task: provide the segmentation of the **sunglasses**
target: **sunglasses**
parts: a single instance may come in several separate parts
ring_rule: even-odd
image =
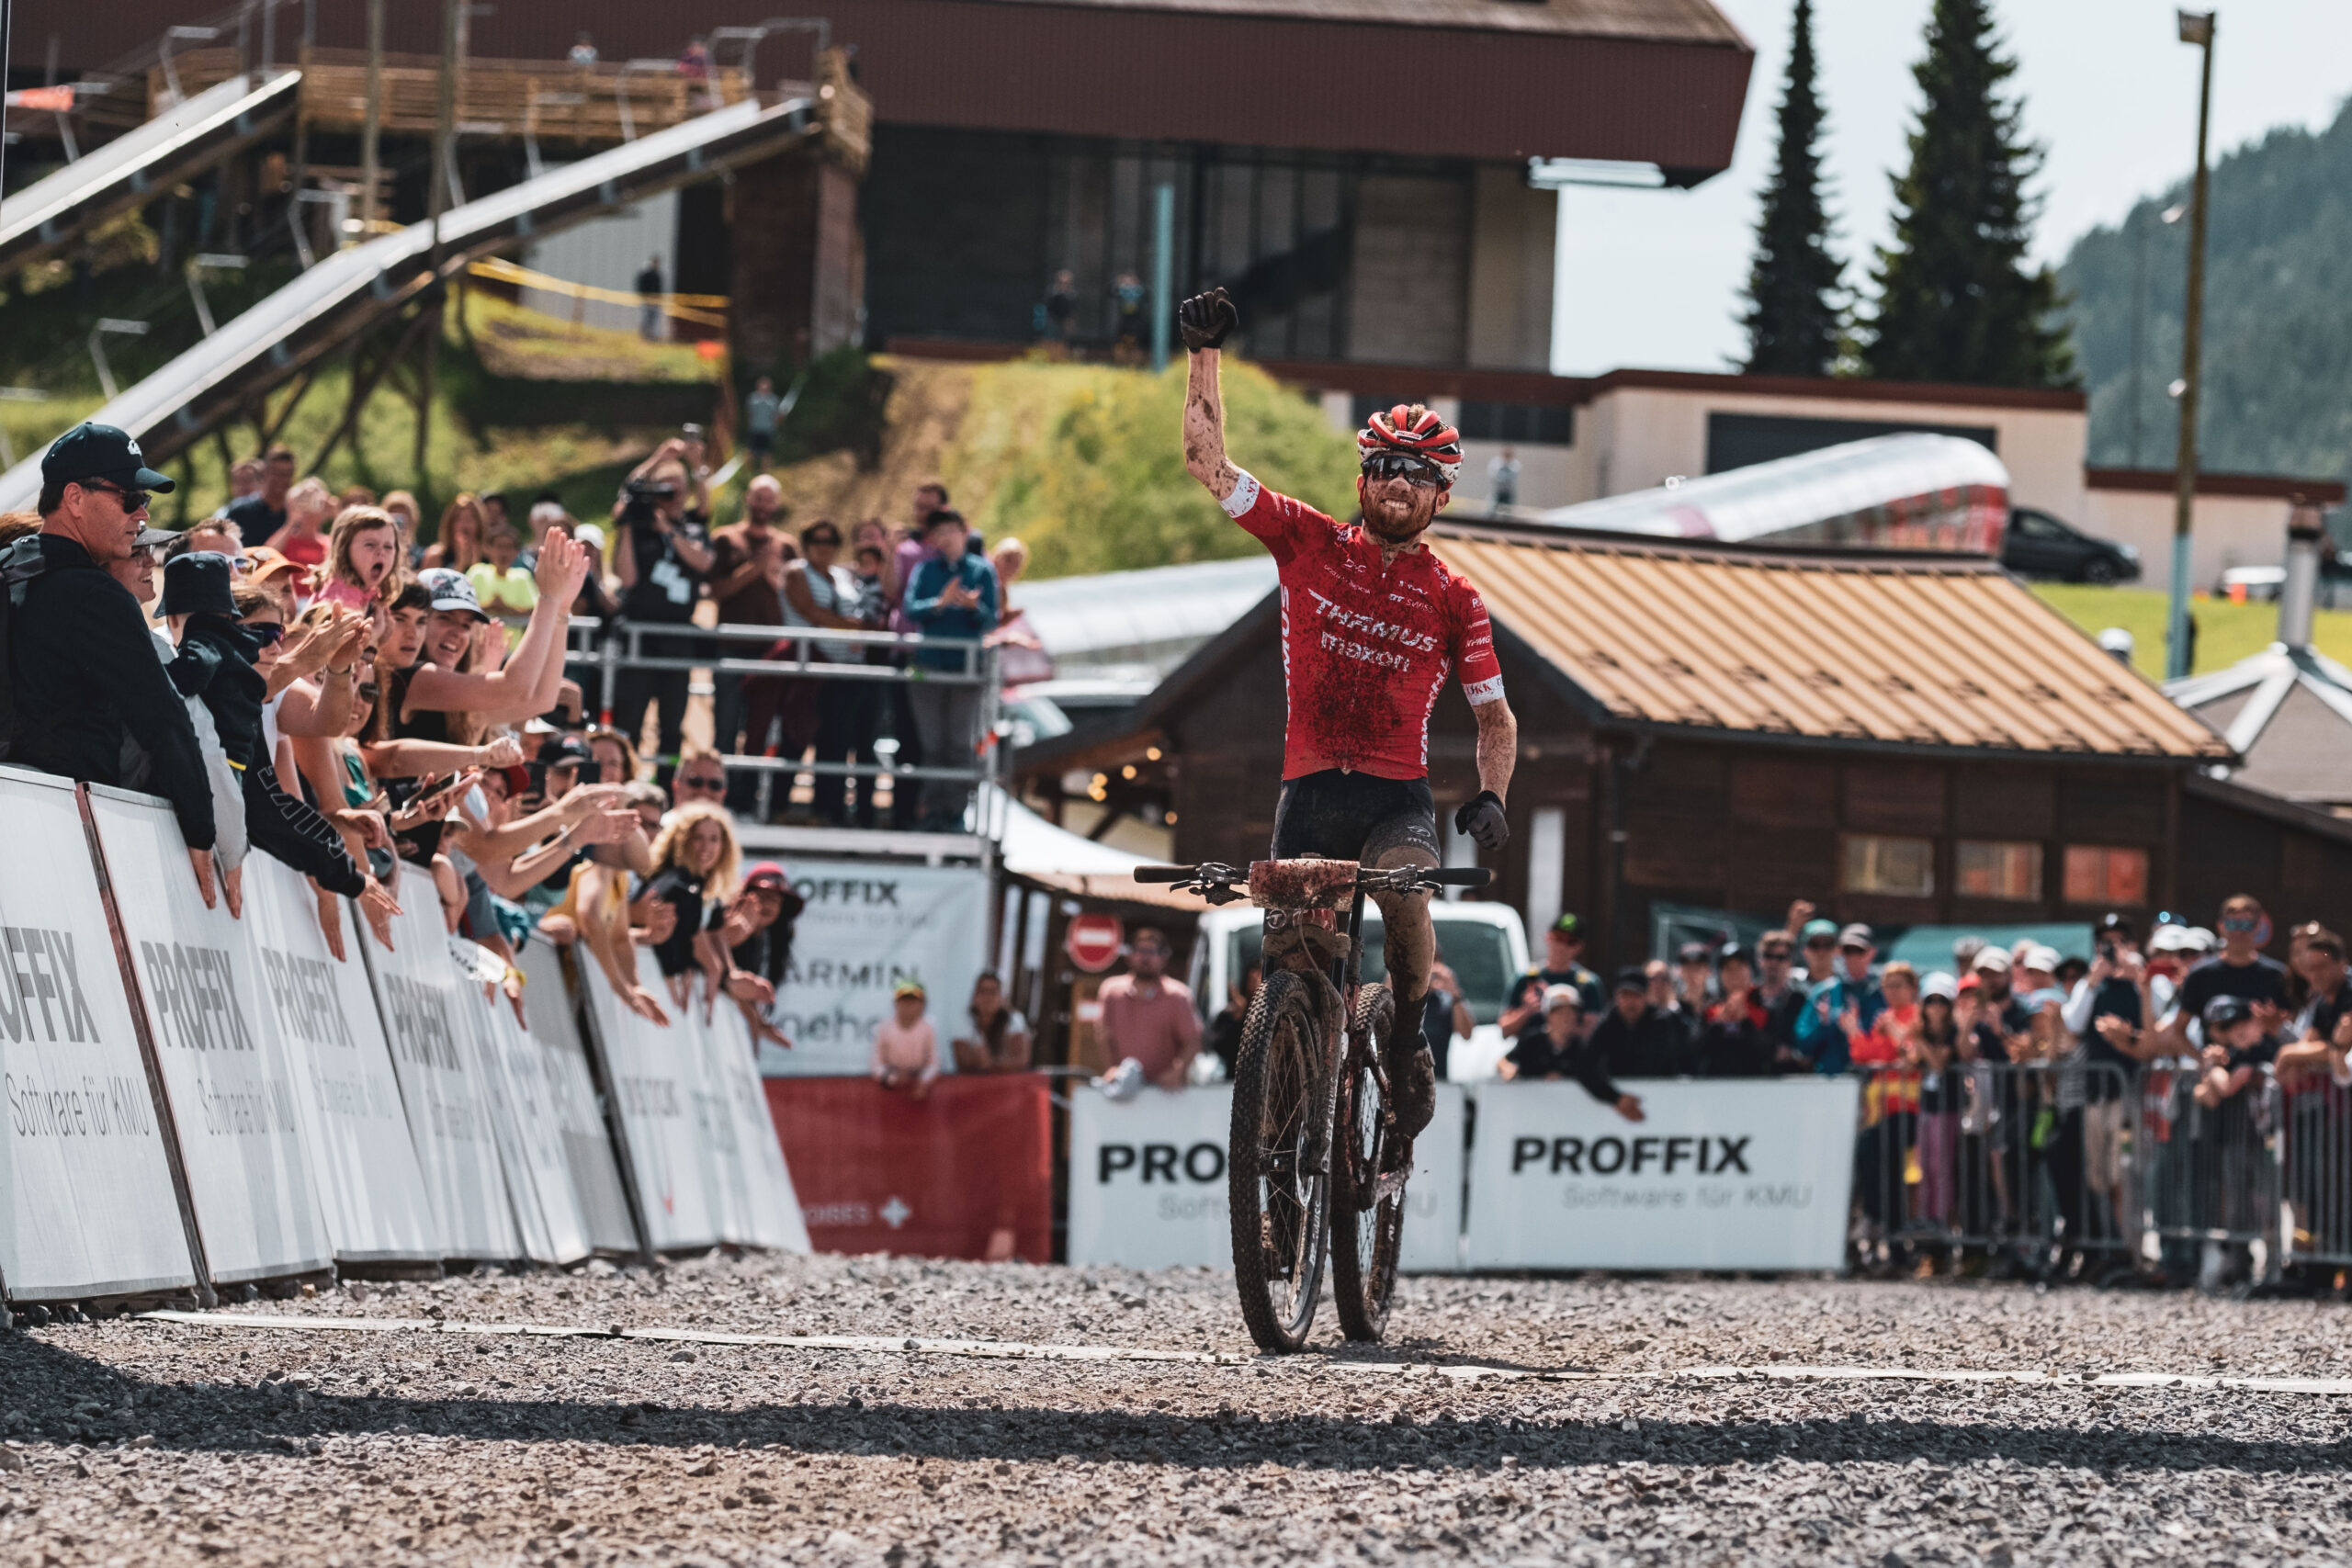
[[[107,482],[95,479],[79,481],[85,490],[106,492],[117,496],[126,515],[145,511],[150,504],[151,495],[149,491],[126,488]]]
[[[1416,485],[1434,488],[1442,482],[1437,468],[1427,461],[1402,454],[1383,453],[1365,459],[1361,469],[1366,478],[1381,480],[1402,479]]]
[[[286,635],[286,628],[282,624],[275,622],[243,623],[243,629],[254,637],[263,648],[277,645]]]
[[[1758,956],[1764,962],[1787,962],[1793,956],[1792,951],[1787,949],[1761,950]]]
[[[675,780],[679,788],[715,792],[722,792],[726,786],[722,776],[706,775],[693,776],[681,774]]]
[[[839,547],[842,541],[837,536],[816,535],[804,537],[802,542],[805,547]]]

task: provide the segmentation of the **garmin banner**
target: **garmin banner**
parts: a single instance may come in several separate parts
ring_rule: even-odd
[[[184,1289],[196,1283],[189,1247],[127,992],[102,904],[72,782],[0,767],[0,807],[8,825],[7,849],[0,863],[0,1093],[6,1102],[0,1128],[0,1280],[16,1301],[69,1299]]]
[[[248,856],[243,870],[244,919],[257,950],[262,983],[299,1087],[300,1109],[296,1119],[315,1180],[331,1245],[337,1259],[348,1262],[438,1259],[443,1251],[364,961],[350,946],[368,928],[347,903],[342,915],[348,958],[338,961],[325,942],[311,886],[300,874],[258,852]]]
[[[891,1013],[893,989],[900,979],[918,979],[928,992],[930,1015],[944,1042],[956,1033],[978,972],[985,966],[989,915],[987,874],[978,867],[933,868],[854,862],[796,861],[792,866],[794,886],[807,903],[795,926],[791,962],[769,1016],[780,1032],[795,1043],[790,1052],[762,1042],[758,1064],[763,1076],[859,1076],[867,1071],[874,1027]]]
[[[536,940],[526,946],[517,963],[526,977],[525,1004],[528,1027],[525,1037],[539,1051],[551,1110],[557,1119],[575,1194],[581,1205],[589,1246],[599,1253],[635,1254],[643,1247],[630,1211],[579,1027],[577,1009],[566,985],[563,958],[548,942]]]
[[[353,938],[366,953],[371,982],[404,1103],[409,1133],[435,1215],[444,1256],[458,1259],[505,1261],[525,1256],[510,1204],[487,1089],[465,1010],[482,1006],[479,984],[461,977],[451,958],[438,898],[429,874],[404,863],[396,895],[402,911],[391,923],[396,949],[389,953],[362,922]]]
[[[1464,1254],[1469,1268],[1832,1270],[1843,1268],[1858,1103],[1856,1079],[1804,1077],[1763,1079],[1627,1081],[1623,1087],[1643,1101],[1644,1121],[1631,1123],[1571,1082],[1483,1083],[1475,1088],[1476,1140],[1472,1155]]]
[[[1233,1095],[1229,1084],[1172,1092],[1148,1088],[1127,1101],[1114,1101],[1089,1086],[1074,1090],[1070,1106],[1068,1260],[1145,1268],[1204,1265],[1229,1267],[1232,1257],[1227,1202],[1227,1161]],[[1450,1272],[1459,1268],[1465,1092],[1460,1086],[1440,1083],[1434,1120],[1415,1142],[1415,1169],[1407,1190],[1407,1219],[1399,1268],[1408,1272]]]
[[[182,1160],[209,1272],[219,1284],[329,1269],[334,1254],[299,1125],[302,1091],[266,996],[252,923],[231,917],[224,900],[209,910],[200,897],[176,822],[167,806],[152,796],[90,785],[89,803],[176,1128]]]

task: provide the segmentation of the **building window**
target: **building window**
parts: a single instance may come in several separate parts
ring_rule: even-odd
[[[1572,446],[1574,437],[1574,409],[1567,407],[1520,404],[1464,399],[1461,403],[1458,428],[1464,439],[1533,445]]]
[[[1933,840],[1920,838],[1848,834],[1841,840],[1841,890],[1847,893],[1913,897],[1930,897],[1935,890]]]
[[[1956,892],[1962,897],[2025,902],[2039,901],[2042,895],[2042,846],[2037,842],[1962,840],[1956,845],[1955,866]]]
[[[2148,886],[2148,852],[2141,849],[2108,846],[2068,845],[2064,854],[2064,898],[2070,904],[2137,906],[2146,904]]]

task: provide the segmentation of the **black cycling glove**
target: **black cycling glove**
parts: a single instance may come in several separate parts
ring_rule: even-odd
[[[1510,836],[1506,813],[1502,799],[1492,790],[1483,790],[1479,795],[1459,807],[1454,816],[1455,830],[1470,837],[1481,849],[1489,852],[1498,852],[1507,844]]]
[[[1182,340],[1188,352],[1221,347],[1226,336],[1238,326],[1238,310],[1222,287],[1186,299],[1180,306],[1178,317]]]

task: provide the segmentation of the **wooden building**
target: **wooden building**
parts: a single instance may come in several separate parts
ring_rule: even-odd
[[[1596,957],[1643,957],[1654,901],[1776,918],[1798,897],[1838,919],[1902,924],[2086,920],[2111,908],[2141,915],[2182,906],[2206,922],[2222,892],[2245,886],[2290,919],[2350,917],[2352,828],[2202,775],[2231,757],[2225,743],[1984,558],[1769,550],[1483,525],[1441,525],[1433,547],[1477,586],[1489,607],[1521,744],[1510,807],[1513,832],[1490,894],[1520,907],[1536,926],[1561,909],[1581,912],[1597,931]],[[1276,594],[1180,667],[1116,734],[1077,733],[1018,759],[1025,787],[1046,805],[1082,779],[1112,807],[1171,813],[1178,858],[1244,861],[1265,854],[1280,779],[1284,709]],[[1430,778],[1442,817],[1476,791],[1473,720],[1457,687],[1447,687],[1432,721]]]

